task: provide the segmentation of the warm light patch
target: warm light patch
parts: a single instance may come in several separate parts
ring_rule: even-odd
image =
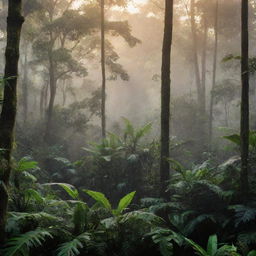
[[[134,1],[130,1],[127,6],[126,8],[129,13],[139,13],[139,9],[140,5],[144,5],[149,1],[147,0],[132,0]]]
[[[148,1],[149,0],[132,0],[130,1],[129,1],[127,6],[126,8],[114,7],[112,8],[115,10],[126,10],[130,13],[132,14],[137,13],[139,13],[139,8],[141,5],[145,5]],[[86,1],[82,0],[77,0],[73,3],[72,7],[75,9],[77,9]]]
[[[74,9],[78,9],[83,3],[85,1],[81,0],[77,0],[73,2],[75,3],[72,4],[72,6]]]

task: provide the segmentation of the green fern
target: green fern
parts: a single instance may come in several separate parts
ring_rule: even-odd
[[[48,221],[59,221],[63,220],[53,215],[49,214],[45,212],[32,213],[14,212],[9,212],[10,217],[9,219],[13,221],[20,221],[24,219],[28,219],[29,218],[34,219],[41,222]]]
[[[256,232],[250,232],[246,233],[243,233],[239,234],[237,240],[242,243],[248,245],[256,243]]]
[[[255,221],[256,217],[256,207],[254,206],[237,205],[234,205],[229,207],[229,209],[231,209],[235,211],[235,227],[237,227],[242,223],[247,223],[251,221]]]
[[[149,233],[145,235],[151,237],[152,241],[159,247],[159,250],[162,256],[169,256],[173,254],[173,243],[175,243],[181,246],[184,240],[182,236],[173,231],[169,229],[161,228],[160,229],[159,227],[154,229]]]
[[[57,250],[57,256],[75,256],[80,254],[80,250],[84,248],[84,245],[85,243],[90,241],[91,240],[90,233],[87,233],[87,232],[78,236],[72,240],[68,242],[62,244]]]
[[[84,229],[86,225],[86,215],[88,208],[86,204],[82,202],[78,202],[75,207],[73,216],[74,230],[74,234],[80,234]]]
[[[18,256],[16,255],[23,256],[27,256],[31,248],[34,248],[42,246],[43,242],[48,238],[53,238],[53,237],[49,231],[41,229],[36,229],[38,230],[31,231],[13,238],[9,239],[6,244],[6,246],[3,250],[3,255],[8,256]]]
[[[214,215],[208,214],[202,214],[194,218],[185,225],[184,224],[183,228],[181,227],[180,226],[182,234],[186,235],[190,235],[193,231],[194,232],[197,227],[206,220],[210,220],[214,223],[216,223],[216,218],[215,220]],[[185,224],[185,223],[186,222],[182,223]],[[191,212],[192,214],[192,211]]]
[[[237,249],[235,246],[231,245],[224,245],[219,248],[218,247],[218,240],[216,235],[211,235],[208,240],[207,246],[206,250],[202,248],[199,244],[195,243],[193,240],[186,238],[184,238],[187,243],[193,248],[197,255],[202,256],[222,256],[226,255],[239,256],[238,252],[237,254]]]

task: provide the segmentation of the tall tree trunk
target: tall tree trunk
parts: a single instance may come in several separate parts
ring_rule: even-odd
[[[171,80],[170,76],[171,60],[172,31],[173,29],[173,0],[165,0],[165,10],[164,31],[162,53],[162,57],[161,80],[161,149],[160,170],[161,192],[161,196],[168,199],[168,193],[166,193],[166,189],[167,183],[170,177],[170,166],[168,161],[169,155],[170,142],[169,138],[170,128],[170,92]]]
[[[40,114],[40,118],[43,119],[44,113],[44,97],[45,89],[45,85],[43,85],[41,89],[40,96],[40,109],[39,107]]]
[[[202,102],[201,101],[201,96],[200,98],[201,90],[201,82],[199,65],[198,56],[198,47],[197,34],[195,18],[195,0],[191,0],[190,3],[190,13],[191,25],[191,29],[193,45],[193,52],[195,75],[196,81],[197,95],[198,99],[198,103]]]
[[[63,82],[62,87],[62,106],[65,107],[67,95],[67,88],[68,84],[67,86],[67,80],[65,79],[61,82]]]
[[[45,117],[47,113],[46,112],[46,111],[48,107],[47,103],[48,104],[49,89],[49,81],[47,81],[46,86],[44,93],[44,113]]]
[[[28,53],[27,46],[25,46],[24,55],[24,69],[22,89],[23,89],[23,119],[25,125],[27,123],[28,105],[28,59],[27,61],[28,55],[27,57]]]
[[[17,87],[18,67],[19,55],[20,35],[22,26],[24,19],[21,14],[22,4],[22,0],[8,0],[8,7],[7,30],[7,44],[5,54],[5,60],[6,58],[4,78],[5,79],[4,94],[4,100],[0,120],[0,147],[1,151],[0,168],[0,244],[2,244],[5,239],[5,230],[6,216],[8,204],[8,192],[9,180],[11,172],[11,156],[13,147],[14,131],[17,108]]]
[[[200,134],[200,139],[201,145],[205,145],[206,143],[206,67],[207,51],[207,47],[208,29],[207,18],[205,12],[203,15],[203,37],[202,46],[201,73],[201,81],[200,96],[199,107],[199,111],[200,117],[199,115],[200,128],[201,136]]]
[[[56,93],[57,87],[57,82],[55,76],[55,69],[53,61],[52,52],[51,50],[49,53],[49,67],[50,79],[49,83],[50,89],[50,96],[48,108],[47,113],[46,127],[45,136],[45,141],[50,144],[52,143],[52,123],[53,111]]]
[[[229,127],[229,115],[228,106],[227,102],[224,103],[225,117],[225,127]]]
[[[201,102],[200,111],[202,115],[203,120],[201,121],[205,124],[206,103],[206,66],[207,50],[207,46],[208,30],[208,26],[207,21],[206,14],[203,14],[203,36],[202,59],[202,67],[201,71],[202,73],[201,78],[202,76],[201,86],[201,90],[200,94]]]
[[[241,125],[240,129],[241,145],[241,175],[240,179],[241,183],[241,191],[244,196],[249,192],[248,171],[249,144],[249,67],[248,63],[249,53],[249,42],[248,37],[249,39],[248,24],[248,0],[242,0],[241,17],[241,53],[242,57],[241,64],[241,78],[242,82],[241,103]]]
[[[105,0],[101,0],[101,63],[102,79],[102,83],[101,102],[101,118],[102,138],[105,138],[106,134],[106,79],[105,60]]]
[[[212,83],[212,87],[210,96],[210,100],[209,127],[209,150],[213,149],[212,148],[212,141],[213,131],[212,133],[213,127],[213,99],[214,101],[213,95],[213,91],[215,87],[216,83],[216,74],[217,62],[218,44],[218,20],[219,4],[219,0],[216,0],[215,13],[214,32],[214,49],[213,64]]]

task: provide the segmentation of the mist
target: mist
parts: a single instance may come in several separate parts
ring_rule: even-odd
[[[0,0],[0,256],[142,256],[195,256],[256,256],[256,175],[256,93],[255,84],[256,62],[256,3],[252,0],[91,0]]]

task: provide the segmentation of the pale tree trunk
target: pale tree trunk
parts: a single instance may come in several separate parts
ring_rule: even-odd
[[[164,31],[162,53],[161,83],[161,145],[160,166],[161,196],[168,199],[169,195],[166,191],[167,187],[167,183],[170,177],[170,166],[168,161],[170,150],[170,141],[169,137],[170,131],[170,92],[171,80],[170,76],[171,62],[171,49],[172,41],[173,19],[173,0],[165,0],[165,8]]]
[[[47,82],[46,87],[44,93],[44,115],[46,116],[47,113],[46,113],[48,105],[46,104],[48,104],[49,90],[49,82]]]
[[[206,103],[206,66],[207,50],[207,46],[208,30],[208,26],[206,16],[207,15],[203,14],[203,40],[202,45],[203,43],[202,50],[202,67],[201,71],[202,73],[201,77],[202,77],[200,94],[201,102],[200,111],[202,115],[203,120],[202,120],[205,125],[205,121]]]
[[[102,79],[102,83],[101,102],[101,122],[102,134],[102,138],[105,138],[106,136],[106,78],[105,59],[105,1],[103,0],[101,0],[101,44],[101,63]]]
[[[23,87],[22,85],[23,93],[23,119],[25,125],[27,123],[28,107],[28,51],[27,46],[25,46],[24,55],[24,66],[23,83]]]
[[[54,104],[56,95],[57,85],[57,81],[55,75],[55,71],[52,54],[52,51],[50,51],[49,56],[49,65],[50,79],[49,83],[50,89],[50,96],[48,108],[47,113],[46,127],[45,136],[45,141],[49,144],[53,143],[52,138],[52,123]]]
[[[199,65],[198,56],[198,47],[197,32],[195,18],[195,0],[191,0],[190,3],[190,10],[191,28],[192,37],[193,49],[193,58],[196,82],[196,85],[198,102],[199,104],[201,101],[201,96],[200,98],[201,90],[201,82]]]
[[[249,191],[248,172],[249,145],[249,67],[248,63],[249,53],[249,43],[248,36],[249,38],[248,25],[248,0],[242,0],[241,17],[241,51],[242,55],[241,66],[241,78],[242,82],[241,103],[241,125],[240,129],[241,145],[241,178],[240,176],[241,184],[241,191],[245,198]]]
[[[40,115],[41,119],[45,119],[46,115],[46,111],[48,106],[47,107],[48,99],[48,90],[49,84],[47,81],[45,85],[44,84],[41,90],[40,99]]]
[[[218,20],[219,14],[218,16],[219,10],[219,0],[216,0],[215,13],[214,32],[214,44],[213,63],[212,84],[212,85],[210,97],[209,124],[209,150],[212,150],[212,146],[213,126],[213,102],[214,100],[213,95],[213,91],[216,85],[216,76],[217,62],[218,44]]]
[[[55,72],[56,68],[55,66],[53,53],[54,51],[54,45],[55,41],[54,36],[52,29],[50,29],[49,34],[50,40],[50,44],[48,52],[49,70],[49,88],[50,96],[49,103],[46,116],[46,128],[44,137],[44,141],[49,144],[49,145],[53,143],[52,119],[53,117],[54,104],[56,95],[57,87],[57,80]],[[53,22],[53,14],[54,10],[49,11],[49,16],[50,24],[54,23]]]
[[[40,110],[40,118],[43,119],[44,113],[44,94],[45,86],[42,86],[40,94],[40,107],[39,112]]]
[[[22,26],[24,19],[21,14],[22,4],[22,0],[8,0],[8,7],[7,30],[7,44],[5,54],[6,61],[5,66],[4,81],[5,79],[4,94],[4,100],[0,120],[0,147],[1,151],[0,168],[0,244],[3,244],[5,237],[5,230],[6,218],[8,203],[8,192],[9,180],[11,173],[11,158],[13,146],[15,121],[17,109],[17,89],[18,67],[19,55],[20,35]]]
[[[62,106],[65,107],[66,103],[67,93],[67,89],[68,85],[67,84],[67,80],[65,79],[61,82],[63,82],[62,85]]]

